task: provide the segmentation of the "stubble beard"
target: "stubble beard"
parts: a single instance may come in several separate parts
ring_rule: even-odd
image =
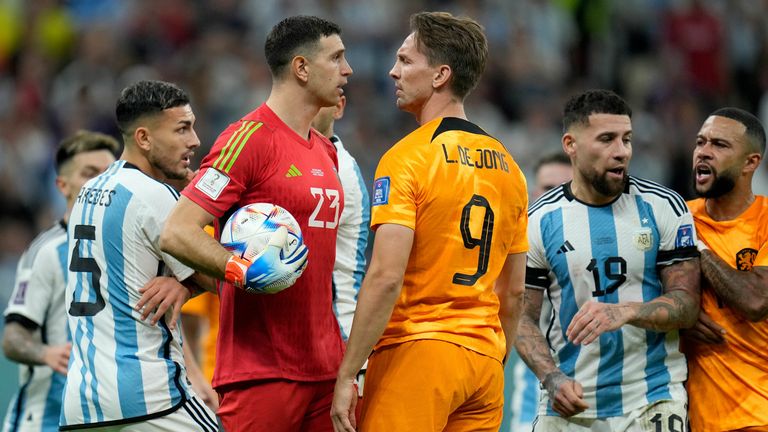
[[[696,171],[694,168],[692,176],[694,190],[698,197],[707,198],[719,198],[731,192],[735,186],[735,175],[728,170],[723,171],[722,174],[718,174],[716,170],[711,168],[711,175],[714,179],[708,189],[704,190],[700,190],[700,186],[696,183]]]
[[[600,175],[594,174],[589,180],[593,188],[602,195],[608,197],[615,197],[621,194],[625,190],[628,183],[628,173],[626,172],[621,180],[609,180],[607,177],[607,173]]]

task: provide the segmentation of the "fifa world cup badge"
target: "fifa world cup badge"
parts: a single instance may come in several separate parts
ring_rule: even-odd
[[[639,250],[644,252],[650,250],[653,244],[653,237],[652,232],[650,228],[641,228],[634,233],[633,239],[633,243],[635,247]]]

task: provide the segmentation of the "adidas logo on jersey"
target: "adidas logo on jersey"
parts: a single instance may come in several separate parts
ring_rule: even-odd
[[[300,170],[293,164],[292,163],[288,171],[285,176],[288,177],[297,177],[302,176],[302,174]]]
[[[569,241],[566,240],[557,251],[557,254],[562,254],[575,250],[574,248]]]

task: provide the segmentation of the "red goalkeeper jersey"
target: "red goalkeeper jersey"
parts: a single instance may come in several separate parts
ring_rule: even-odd
[[[217,230],[235,210],[247,204],[261,202],[277,204],[288,210],[300,224],[305,243],[309,250],[307,267],[294,286],[274,295],[253,295],[224,282],[220,287],[221,312],[214,386],[253,380],[279,378],[300,381],[317,381],[335,379],[343,353],[343,346],[338,325],[332,311],[332,272],[334,264],[337,226],[344,202],[342,189],[338,179],[336,153],[332,143],[312,129],[308,141],[286,126],[269,107],[263,105],[232,125],[219,136],[209,154],[204,158],[199,174],[182,193],[217,218]]]

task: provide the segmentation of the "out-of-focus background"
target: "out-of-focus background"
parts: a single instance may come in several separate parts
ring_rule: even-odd
[[[529,178],[539,156],[560,149],[560,112],[566,97],[590,87],[611,88],[626,98],[634,111],[634,154],[630,173],[664,183],[689,198],[691,155],[695,135],[708,112],[728,104],[754,112],[768,125],[768,0],[445,0],[0,0],[0,306],[4,306],[11,291],[18,257],[33,237],[62,214],[64,203],[54,188],[53,153],[60,139],[83,127],[116,135],[114,105],[121,88],[139,79],[161,79],[176,82],[190,93],[202,145],[196,159],[205,154],[221,130],[260,104],[267,96],[272,82],[263,57],[263,41],[269,29],[283,17],[298,14],[318,15],[341,24],[348,60],[355,71],[346,88],[348,103],[345,117],[337,123],[337,130],[370,184],[379,157],[395,142],[417,126],[412,116],[398,112],[394,104],[394,88],[388,73],[394,61],[395,52],[408,32],[408,15],[419,10],[445,10],[475,18],[485,26],[490,45],[489,64],[481,83],[467,101],[468,117],[502,141]],[[0,358],[0,413],[15,387],[16,368]],[[757,191],[768,193],[764,166],[755,181]]]

